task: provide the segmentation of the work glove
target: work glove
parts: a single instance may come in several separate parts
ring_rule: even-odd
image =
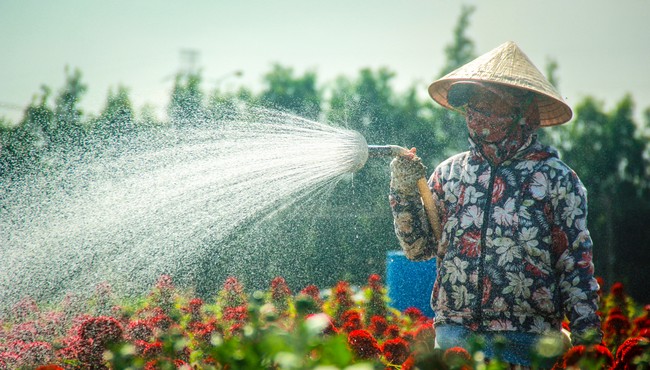
[[[390,188],[394,192],[402,197],[407,197],[419,195],[417,184],[418,180],[426,176],[426,168],[423,164],[420,158],[415,155],[415,150],[411,149],[407,154],[398,156],[392,160],[390,164],[391,176]]]

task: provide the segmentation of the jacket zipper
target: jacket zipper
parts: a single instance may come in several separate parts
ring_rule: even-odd
[[[478,291],[478,302],[475,308],[474,316],[475,316],[479,331],[483,330],[483,322],[482,304],[484,289],[483,281],[484,271],[484,267],[486,240],[486,236],[489,224],[489,220],[491,215],[492,201],[494,186],[498,165],[494,166],[490,165],[490,171],[491,171],[487,193],[488,195],[486,203],[483,210],[483,222],[481,228],[481,238],[479,248],[479,254],[478,277],[477,283]]]

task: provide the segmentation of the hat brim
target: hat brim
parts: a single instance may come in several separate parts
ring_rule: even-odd
[[[519,89],[535,93],[540,116],[540,126],[547,127],[563,124],[570,120],[572,116],[572,109],[565,103],[547,95],[531,89],[525,89],[519,86],[508,84],[503,84],[493,81],[462,79],[440,79],[431,84],[428,89],[429,94],[432,99],[445,108],[462,113],[460,109],[474,92],[476,83],[488,82],[512,88]],[[457,89],[461,89],[457,92],[453,92]],[[450,88],[456,84],[456,87]],[[450,89],[452,91],[450,97]]]
[[[452,85],[459,82],[480,82],[500,85],[516,89],[535,93],[540,116],[540,126],[553,126],[568,122],[573,116],[571,109],[558,92],[520,49],[512,42],[506,42],[500,46],[453,71],[431,84],[428,90],[430,96],[443,107],[454,110],[458,110],[454,105],[458,103],[453,92],[452,96],[453,106],[449,101],[449,92]]]

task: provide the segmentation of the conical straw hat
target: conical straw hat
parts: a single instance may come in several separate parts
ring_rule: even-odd
[[[449,109],[456,110],[449,104],[447,95],[450,87],[453,83],[461,81],[479,81],[500,84],[531,91],[537,94],[541,126],[548,126],[558,125],[569,121],[572,117],[572,111],[555,88],[549,82],[517,45],[513,42],[509,41],[470,62],[432,83],[428,90],[430,95],[436,102]]]

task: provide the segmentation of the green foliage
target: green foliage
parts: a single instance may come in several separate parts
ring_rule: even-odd
[[[204,95],[200,88],[201,78],[200,73],[188,73],[184,74],[180,73],[176,75],[174,87],[172,92],[171,99],[168,109],[168,114],[171,125],[180,125],[195,124],[203,122],[206,117],[206,113],[203,104]]]
[[[115,93],[111,90],[109,91],[106,105],[100,116],[94,128],[98,129],[105,134],[120,136],[127,134],[135,129],[135,123],[134,112],[127,88],[120,85]]]
[[[293,69],[275,64],[270,72],[265,75],[264,80],[266,87],[261,93],[258,99],[261,104],[272,108],[281,108],[310,119],[318,119],[321,109],[322,101],[320,92],[316,86],[317,77],[315,72],[306,72],[302,77],[294,77]]]
[[[648,243],[650,235],[642,220],[646,220],[650,215],[650,174],[647,155],[649,139],[645,126],[635,123],[633,119],[633,103],[631,97],[625,96],[611,112],[606,112],[600,102],[591,97],[587,98],[575,108],[575,120],[569,124],[555,128],[555,145],[561,150],[563,159],[579,174],[589,193],[590,214],[588,220],[596,248],[594,263],[605,280],[622,280],[636,292],[643,292],[642,281],[646,281],[650,276],[643,263],[626,263],[622,261],[647,261],[640,246]]]
[[[466,32],[470,24],[470,17],[476,8],[472,6],[463,5],[458,22],[453,31],[453,42],[445,47],[446,63],[439,76],[441,77],[458,68],[475,58],[474,43],[466,34]]]
[[[87,90],[87,85],[82,82],[82,75],[80,70],[76,69],[72,72],[66,67],[66,81],[64,86],[59,92],[55,100],[54,115],[53,119],[48,122],[43,122],[43,128],[45,133],[52,145],[78,145],[82,142],[81,137],[83,134],[83,112],[79,106],[80,101]]]

